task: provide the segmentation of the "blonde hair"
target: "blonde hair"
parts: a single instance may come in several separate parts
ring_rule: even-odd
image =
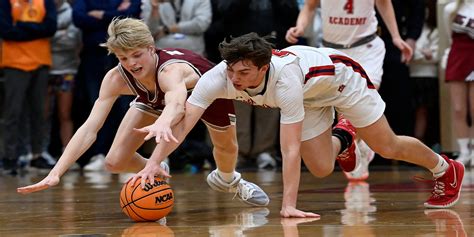
[[[134,49],[147,47],[153,45],[154,45],[154,40],[150,31],[148,27],[142,20],[131,18],[114,18],[108,27],[108,40],[100,46],[108,48],[109,53],[113,53],[117,51],[126,51]]]

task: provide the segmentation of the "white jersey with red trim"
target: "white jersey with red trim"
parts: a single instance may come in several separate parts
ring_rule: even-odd
[[[330,126],[332,122],[331,112],[333,107],[347,115],[355,125],[365,126],[376,120],[383,113],[384,105],[364,70],[359,64],[341,52],[331,48],[316,48],[305,46],[292,46],[279,51],[274,51],[269,71],[262,83],[255,89],[240,91],[235,89],[231,81],[227,79],[227,64],[222,62],[204,74],[198,82],[188,100],[192,104],[205,109],[217,98],[222,98],[238,100],[254,105],[275,108],[280,108],[281,117],[280,121],[283,125],[303,121],[303,140],[319,134]],[[367,105],[377,105],[377,109]]]
[[[323,27],[323,37],[325,41],[343,45],[349,45],[359,40],[376,32],[378,22],[375,13],[375,0],[321,0],[321,7]]]

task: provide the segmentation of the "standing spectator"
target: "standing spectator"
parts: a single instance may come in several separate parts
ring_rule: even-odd
[[[334,48],[348,55],[359,63],[365,69],[372,84],[378,89],[381,83],[382,76],[383,72],[382,65],[385,54],[385,47],[384,43],[376,34],[378,21],[375,15],[375,8],[377,8],[383,20],[388,26],[389,33],[395,46],[402,52],[405,58],[410,58],[412,54],[411,50],[407,43],[402,40],[397,26],[393,8],[390,0],[375,0],[350,3],[346,0],[328,1],[307,0],[299,16],[295,26],[288,29],[286,36],[287,41],[291,43],[296,43],[298,38],[302,36],[311,19],[315,12],[317,5],[321,3],[323,35],[322,44],[326,47]],[[374,153],[363,140],[357,138],[357,145],[360,151],[361,161],[356,169],[350,173],[345,173],[349,180],[364,180],[368,178],[368,166],[370,162],[374,157]]]
[[[0,0],[0,36],[3,40],[2,62],[5,75],[5,96],[3,107],[3,118],[1,130],[8,139],[4,139],[5,152],[3,157],[4,169],[13,174],[17,174],[18,158],[17,147],[21,138],[20,126],[27,126],[19,123],[22,112],[35,117],[28,120],[30,129],[30,141],[33,155],[30,165],[37,168],[49,169],[53,167],[41,155],[44,136],[44,107],[47,90],[48,75],[51,64],[50,38],[56,32],[56,8],[53,0],[21,1]]]
[[[107,40],[107,27],[114,17],[128,16],[138,18],[140,14],[141,0],[105,0],[101,1],[93,0],[75,0],[73,6],[73,22],[82,32],[83,47],[80,56],[81,61],[76,79],[75,102],[80,104],[80,111],[76,111],[78,121],[75,121],[78,125],[83,123],[92,107],[98,97],[99,89],[106,72],[117,65],[118,61],[113,55],[109,55],[106,49],[99,45]],[[100,170],[104,168],[104,156],[108,151],[113,140],[113,132],[118,128],[120,121],[118,118],[123,117],[132,98],[123,97],[118,99],[111,112],[112,116],[105,122],[104,127],[99,133],[95,145],[83,155],[79,162],[82,165],[86,164],[91,160],[93,161],[83,168],[86,170]]]
[[[446,80],[450,93],[452,106],[454,109],[454,128],[460,150],[460,154],[458,160],[465,164],[469,163],[474,167],[474,153],[469,151],[469,137],[474,134],[469,134],[469,123],[473,127],[474,105],[474,62],[473,58],[474,48],[474,2],[467,0],[458,0],[445,6],[445,18],[447,26],[446,29],[450,29],[451,39],[451,48],[448,57],[446,72]],[[470,117],[470,121],[466,120]]]
[[[415,110],[415,129],[414,133],[415,137],[419,139],[429,146],[433,145],[438,141],[439,135],[439,105],[438,101],[439,97],[438,76],[438,44],[439,38],[436,20],[436,1],[432,0],[425,0],[426,6],[426,18],[420,38],[416,41],[416,48],[413,59],[409,65],[410,71],[410,76],[415,84],[415,94],[414,98]]]
[[[210,0],[143,0],[142,16],[154,36],[157,48],[168,48],[170,47],[187,49],[204,56],[205,52],[204,33],[210,25],[212,17],[212,13]]]
[[[57,107],[50,102],[56,102],[57,106],[59,125],[59,135],[63,151],[73,134],[74,129],[71,114],[73,98],[73,92],[74,80],[79,64],[79,51],[81,47],[81,37],[80,30],[73,25],[72,18],[72,9],[70,4],[64,0],[55,0],[57,12],[57,30],[51,41],[53,62],[50,72],[49,82],[50,86],[46,106],[46,118],[48,121],[46,133],[51,133],[51,124],[54,120],[51,115],[53,114],[52,109]],[[45,147],[48,148],[50,141],[50,136],[46,135]]]

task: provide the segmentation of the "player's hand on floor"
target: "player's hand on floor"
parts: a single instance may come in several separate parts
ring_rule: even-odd
[[[49,175],[39,182],[35,184],[27,186],[17,188],[17,192],[22,194],[26,194],[43,190],[56,185],[59,183],[60,179],[58,176]]]
[[[282,207],[281,211],[280,212],[281,217],[285,217],[286,218],[290,217],[305,218],[309,217],[314,218],[318,218],[321,216],[319,215],[311,212],[307,212],[301,211],[293,207]]]
[[[141,128],[138,129],[136,128],[133,130],[143,133],[147,134],[144,140],[148,140],[152,138],[153,137],[155,137],[155,142],[159,144],[162,139],[168,142],[173,141],[177,143],[178,143],[178,141],[174,135],[173,135],[171,127],[169,126],[158,123],[154,123],[154,124]]]
[[[136,180],[141,179],[141,180],[140,184],[142,188],[145,188],[146,183],[150,183],[154,182],[155,177],[160,177],[164,179],[169,178],[171,177],[168,172],[167,172],[161,167],[159,163],[150,161],[148,161],[144,169],[139,172],[133,176],[129,179],[130,185],[133,187],[135,184]]]

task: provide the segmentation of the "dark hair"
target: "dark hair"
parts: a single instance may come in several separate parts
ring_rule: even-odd
[[[272,44],[266,40],[270,38],[270,36],[261,37],[257,34],[252,32],[238,37],[231,37],[228,43],[226,39],[219,44],[219,50],[222,58],[230,65],[242,60],[250,60],[253,64],[259,68],[266,65],[270,63],[271,58],[272,54],[272,50],[273,44]]]

